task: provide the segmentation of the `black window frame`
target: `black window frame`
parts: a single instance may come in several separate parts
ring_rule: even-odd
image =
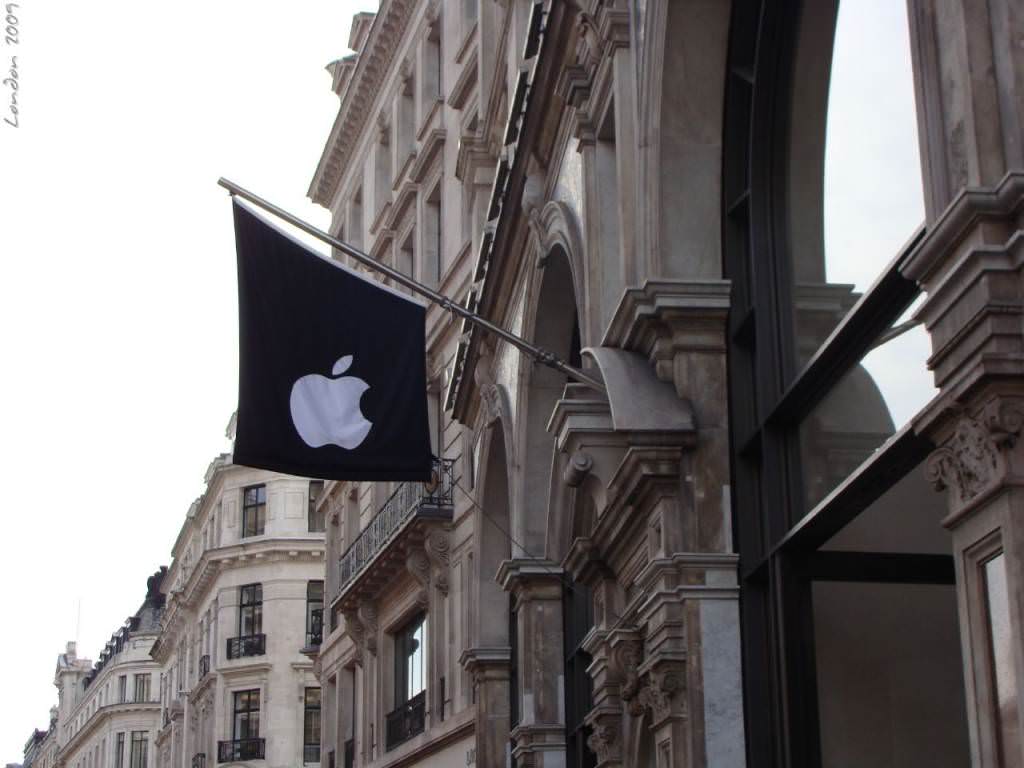
[[[131,739],[129,768],[148,768],[148,731],[131,731]],[[139,750],[136,749],[138,744]]]
[[[306,609],[306,647],[314,647],[321,645],[323,633],[323,619],[325,588],[325,582],[321,580],[309,580],[307,584]]]
[[[232,740],[236,742],[260,739],[261,721],[261,690],[257,688],[232,691]],[[253,712],[255,714],[256,730],[255,734],[249,732],[251,725]],[[240,725],[242,721],[246,723],[245,729],[248,734],[242,735]],[[255,698],[255,706],[252,705]]]
[[[265,534],[267,504],[265,484],[258,484],[243,488],[241,538],[248,538]]]
[[[326,509],[317,510],[317,505],[324,488],[324,480],[309,480],[308,491],[308,507],[307,518],[308,532],[315,533],[324,533],[326,530]]]
[[[303,763],[319,763],[321,754],[321,729],[322,689],[318,687],[306,687],[304,691],[303,748]],[[311,704],[311,694],[314,690],[316,694],[316,702]],[[315,741],[311,739],[311,730],[315,730]]]
[[[799,425],[850,370],[856,366],[920,294],[920,288],[899,271],[925,236],[925,226],[919,227],[802,368],[796,361],[791,270],[786,248],[785,147],[791,81],[801,0],[757,0],[733,4],[728,58],[722,162],[722,233],[725,274],[733,284],[728,328],[728,351],[733,529],[740,558],[743,684],[748,765],[815,766],[821,762],[811,591],[812,579],[925,584],[954,584],[953,558],[942,555],[819,552],[823,545],[910,472],[918,468],[935,446],[908,426],[895,433],[823,499],[807,509],[800,472]]]
[[[150,701],[151,691],[151,673],[135,673],[133,679],[133,702],[146,702]]]
[[[262,613],[263,603],[261,582],[239,586],[238,637],[254,637],[262,633]],[[249,632],[244,631],[247,615],[251,624]]]

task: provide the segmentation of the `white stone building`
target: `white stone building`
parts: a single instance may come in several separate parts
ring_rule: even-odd
[[[159,709],[156,688],[161,669],[149,654],[156,639],[164,601],[160,586],[164,573],[162,569],[149,579],[147,595],[142,605],[111,638],[95,663],[77,656],[76,644],[69,641],[65,652],[59,655],[54,682],[58,690],[58,705],[51,713],[51,727],[35,748],[31,764],[37,768],[154,768],[153,743],[157,732]]]
[[[227,454],[213,460],[206,474],[207,490],[191,507],[172,550],[173,559],[164,583],[167,600],[160,633],[152,653],[162,671],[156,690],[161,718],[155,741],[157,768],[203,768],[220,763],[253,764],[281,768],[320,763],[319,684],[313,673],[311,660],[303,651],[319,643],[324,566],[323,522],[314,507],[320,483],[234,465]]]

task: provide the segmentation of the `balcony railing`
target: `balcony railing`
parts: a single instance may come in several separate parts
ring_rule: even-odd
[[[321,749],[320,744],[304,744],[303,753],[303,763],[319,763],[321,758]]]
[[[206,757],[205,753],[198,753],[193,756],[192,761],[192,768],[206,768]]]
[[[265,759],[265,738],[248,738],[218,742],[218,763],[234,762],[246,760]]]
[[[452,509],[453,503],[453,460],[441,460],[434,462],[432,482],[428,483],[407,482],[400,485],[382,506],[379,512],[340,558],[340,575],[339,588],[343,593],[347,584],[354,580],[391,540],[407,520],[416,515],[428,515]]]
[[[204,679],[210,672],[210,657],[208,654],[200,657],[198,667],[198,676],[200,681]]]
[[[423,731],[424,725],[425,691],[422,691],[386,716],[386,749],[390,750]]]
[[[266,634],[256,634],[236,637],[227,639],[227,659],[235,659],[245,657],[263,655],[266,651]]]
[[[355,768],[355,743],[354,739],[348,739],[344,745],[344,768]]]

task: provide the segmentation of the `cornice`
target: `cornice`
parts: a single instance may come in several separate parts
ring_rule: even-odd
[[[99,727],[100,723],[117,714],[130,714],[140,712],[148,712],[159,713],[160,703],[155,702],[133,702],[109,704],[97,709],[94,715],[88,719],[81,729],[75,732],[65,745],[58,748],[58,759],[63,760],[70,753],[82,745],[80,744]]]
[[[367,39],[358,58],[332,129],[307,194],[315,203],[329,208],[371,111],[371,107],[393,62],[409,23],[415,0],[385,0],[374,19]]]

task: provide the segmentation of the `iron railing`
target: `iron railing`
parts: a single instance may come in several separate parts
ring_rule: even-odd
[[[303,751],[303,763],[319,763],[321,758],[321,749],[320,744],[304,744]]]
[[[199,680],[203,680],[210,672],[210,657],[208,654],[200,657],[198,665],[198,672]]]
[[[265,759],[265,738],[248,738],[218,742],[218,763],[260,759]]]
[[[266,634],[255,634],[236,637],[227,639],[227,659],[234,659],[265,654],[266,644]]]
[[[453,461],[448,459],[434,461],[432,482],[428,483],[408,482],[401,484],[382,506],[371,522],[359,535],[340,558],[340,571],[339,592],[343,591],[348,583],[354,580],[391,540],[407,520],[416,515],[428,516],[449,511],[453,505]]]
[[[344,745],[344,768],[355,768],[355,743],[354,739],[347,739]]]
[[[193,756],[192,761],[192,768],[206,768],[206,757],[205,753],[198,753]]]
[[[386,715],[386,749],[390,750],[423,731],[425,724],[424,716],[426,692],[422,691]]]

